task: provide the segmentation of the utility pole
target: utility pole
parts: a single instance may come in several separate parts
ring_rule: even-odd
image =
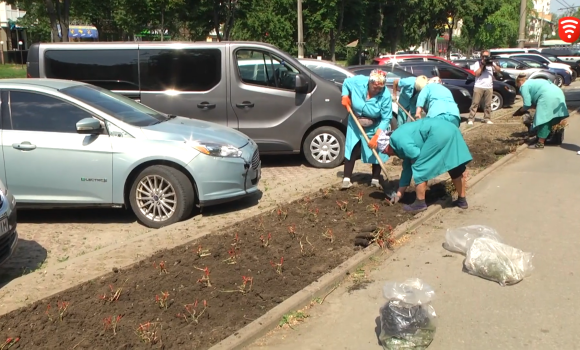
[[[518,48],[524,48],[526,33],[525,34],[526,26],[526,18],[527,4],[527,0],[519,0],[521,1],[520,8],[520,14],[519,33],[518,44]]]
[[[298,32],[298,58],[304,58],[303,28],[302,11],[302,0],[297,0],[297,4]]]

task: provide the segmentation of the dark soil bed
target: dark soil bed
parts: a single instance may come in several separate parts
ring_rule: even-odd
[[[521,123],[515,124],[505,124],[485,125],[465,135],[465,139],[468,145],[473,158],[472,162],[468,163],[468,168],[485,168],[496,162],[499,158],[515,151],[519,145],[523,144],[524,140],[527,136],[527,128]]]
[[[130,349],[153,348],[178,349],[207,349],[251,322],[337,266],[356,253],[362,236],[369,243],[388,248],[391,243],[390,233],[394,227],[412,218],[399,205],[388,206],[382,191],[361,185],[346,191],[340,191],[335,188],[325,189],[294,202],[236,224],[226,230],[208,235],[188,245],[161,252],[127,269],[119,269],[107,275],[0,317],[0,336],[19,340],[11,349]],[[483,157],[505,141],[497,141],[497,131],[473,138],[472,151],[479,167],[490,165],[497,156]],[[426,199],[429,204],[447,195],[444,184],[431,186]],[[409,192],[404,201],[412,201],[414,196]]]

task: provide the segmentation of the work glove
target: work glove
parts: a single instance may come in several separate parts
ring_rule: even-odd
[[[387,193],[386,192],[387,198],[391,204],[395,204],[399,202],[400,198],[397,191],[394,190]]]
[[[368,147],[372,149],[376,149],[378,145],[378,139],[382,131],[381,129],[377,129],[376,133],[375,134],[371,140],[369,140]]]
[[[344,107],[348,110],[348,109],[352,108],[352,103],[350,97],[347,95],[343,96],[342,95],[342,100],[341,102]]]

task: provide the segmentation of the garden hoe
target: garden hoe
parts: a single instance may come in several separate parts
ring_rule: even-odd
[[[354,114],[351,108],[349,106],[348,110],[351,116],[364,138],[368,145],[370,141],[364,129]],[[385,179],[388,183],[388,174],[385,166],[378,154],[376,149],[372,149],[373,154],[377,160],[381,168],[383,173],[384,173]],[[388,199],[392,199],[396,195],[396,191],[388,190],[383,187],[383,190]],[[391,205],[392,205],[389,200],[385,201]]]

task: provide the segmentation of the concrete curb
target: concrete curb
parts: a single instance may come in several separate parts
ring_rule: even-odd
[[[249,345],[276,327],[282,317],[289,312],[299,309],[309,304],[312,299],[323,296],[327,293],[359,266],[381,251],[377,245],[372,245],[359,252],[305,288],[296,293],[286,300],[237,332],[210,348],[210,350],[237,350]],[[441,202],[431,206],[417,218],[400,225],[395,228],[394,238],[399,239],[404,235],[422,225],[444,209]],[[483,179],[506,164],[527,148],[527,144],[523,144],[517,148],[515,152],[507,155],[476,175],[468,181],[468,192],[472,192],[472,188]],[[478,126],[468,129],[470,131]]]

